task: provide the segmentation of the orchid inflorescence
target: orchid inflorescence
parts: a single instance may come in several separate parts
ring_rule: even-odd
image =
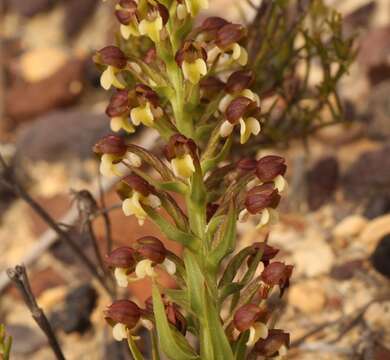
[[[156,224],[165,237],[182,245],[184,251],[180,257],[168,250],[159,238],[147,236],[115,249],[105,259],[112,271],[118,286],[125,288],[132,282],[147,278],[152,280],[152,296],[143,307],[128,299],[117,300],[107,308],[106,315],[116,340],[127,339],[134,358],[143,358],[136,345],[134,334],[137,326],[142,325],[151,331],[155,353],[162,351],[169,359],[238,359],[262,357],[282,358],[289,347],[289,335],[274,326],[272,310],[267,306],[267,300],[275,290],[281,296],[289,283],[293,267],[273,260],[278,251],[266,243],[268,238],[237,251],[236,230],[238,222],[257,219],[257,229],[272,225],[278,218],[277,208],[286,185],[286,165],[283,158],[273,155],[232,161],[231,150],[235,137],[242,144],[260,133],[262,125],[261,98],[250,89],[256,76],[247,66],[248,56],[245,48],[246,28],[217,17],[210,17],[193,27],[193,18],[209,5],[207,0],[119,0],[115,7],[115,15],[120,24],[120,34],[115,45],[107,46],[96,53],[94,60],[102,70],[101,84],[104,89],[114,89],[106,111],[112,132],[122,132],[106,136],[96,143],[93,150],[101,156],[100,171],[104,176],[117,178],[117,192],[122,201],[123,214],[137,217],[140,226],[147,220]],[[164,150],[156,153],[129,142],[125,135],[135,132],[139,126],[155,129],[165,143]],[[163,271],[176,281],[176,289],[163,288],[158,280]],[[135,55],[129,50],[128,43],[141,36],[143,41],[143,52]],[[190,343],[186,336],[188,331],[199,340],[199,350]],[[184,200],[185,208],[177,203],[179,196]]]

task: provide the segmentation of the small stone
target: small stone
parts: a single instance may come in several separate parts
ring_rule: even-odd
[[[338,185],[339,177],[339,168],[337,159],[334,157],[327,157],[318,161],[307,174],[307,198],[309,206],[311,210],[317,210],[331,199]]]
[[[390,145],[386,145],[378,150],[366,152],[363,153],[347,171],[342,180],[342,187],[348,200],[351,200],[359,203],[366,198],[378,195],[386,196],[390,195],[390,158],[389,154],[390,150]]]
[[[333,231],[333,235],[336,237],[351,237],[359,235],[364,228],[368,222],[363,216],[359,215],[350,215],[342,220],[341,222],[337,224]]]
[[[65,286],[57,286],[57,287],[47,289],[47,290],[43,291],[37,300],[38,303],[41,308],[45,309],[45,313],[50,311],[59,304],[64,301],[67,291],[67,287]]]
[[[385,302],[377,302],[372,304],[367,310],[364,315],[364,319],[367,326],[374,332],[381,332],[387,330],[390,323],[390,300]]]
[[[330,276],[335,279],[338,280],[348,280],[354,277],[355,273],[360,270],[362,270],[363,264],[364,266],[364,261],[360,259],[356,259],[358,260],[352,260],[339,265],[334,266],[331,271]]]
[[[294,273],[299,274],[305,275],[311,277],[329,273],[334,261],[334,255],[330,246],[325,241],[313,240],[315,241],[307,240],[297,246],[296,250],[293,254]]]
[[[380,273],[390,279],[390,234],[388,234],[382,238],[373,253],[371,257],[371,262],[374,268]]]
[[[20,68],[23,77],[26,81],[31,82],[35,82],[40,81],[49,77],[61,68],[68,61],[68,56],[66,52],[62,49],[52,47],[54,48],[39,48],[29,51],[22,55],[19,61]],[[47,61],[48,58],[51,61]],[[43,63],[46,66],[42,66]]]
[[[66,333],[77,332],[82,333],[89,329],[90,325],[91,325],[90,318],[92,312],[95,307],[97,299],[97,291],[89,284],[84,284],[72,290],[66,297],[64,309],[53,314],[51,318],[55,327],[60,328]]]
[[[369,222],[362,233],[361,233],[359,238],[361,242],[367,245],[369,251],[373,251],[378,244],[382,238],[389,234],[390,234],[390,214],[388,215],[384,215],[377,218]]]
[[[299,310],[303,312],[308,314],[315,313],[321,311],[324,307],[326,303],[326,296],[324,291],[319,282],[310,280],[292,286],[288,293],[288,302]]]
[[[365,209],[364,214],[365,217],[370,220],[382,215],[390,213],[390,196],[385,196],[380,194],[371,198],[368,202]]]
[[[82,111],[68,110],[70,111],[60,111],[54,112],[44,115],[25,127],[18,135],[16,146],[16,160],[27,159],[30,161],[36,161],[59,162],[70,158],[79,159],[87,159],[93,157],[92,147],[98,139],[107,134],[108,121],[106,115]]]
[[[84,62],[79,60],[70,60],[50,77],[37,82],[24,84],[19,83],[12,86],[6,93],[5,106],[5,113],[11,118],[17,122],[24,122],[50,110],[55,108],[68,106],[76,102],[82,90],[82,86],[78,86],[78,91],[74,91],[75,83],[83,84],[84,80],[83,76]]]

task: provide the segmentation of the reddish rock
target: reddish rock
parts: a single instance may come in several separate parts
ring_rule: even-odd
[[[83,89],[83,76],[84,62],[80,60],[71,60],[50,77],[39,82],[27,84],[15,84],[7,91],[5,101],[5,114],[17,123],[20,123],[37,116],[49,110],[60,107],[69,106],[77,101]]]

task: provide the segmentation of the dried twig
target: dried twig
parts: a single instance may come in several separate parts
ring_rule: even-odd
[[[330,344],[334,344],[338,342],[359,323],[370,306],[375,303],[382,302],[390,300],[390,294],[386,293],[388,294],[381,295],[373,299],[356,311],[356,313],[352,316],[347,317],[344,315],[337,319],[336,320],[327,322],[320,324],[303,335],[299,338],[292,342],[290,346],[292,348],[296,347],[300,347],[307,339],[319,333],[325,329],[333,326],[340,325],[344,324],[344,325],[339,334],[335,338],[325,343]]]
[[[12,168],[8,165],[0,153],[0,160],[3,170],[1,177],[2,182],[19,197],[27,203],[44,222],[54,230],[57,235],[73,252],[86,267],[89,271],[99,282],[107,292],[108,294],[112,293],[109,287],[105,278],[97,271],[96,267],[84,253],[82,248],[77,243],[68,232],[64,231],[59,225],[42,206],[35,201],[20,183],[16,177]]]
[[[18,265],[14,268],[10,268],[7,270],[7,274],[12,282],[13,282],[19,291],[26,305],[29,309],[33,318],[37,324],[45,334],[52,349],[57,359],[61,360],[65,360],[64,356],[55,334],[49,322],[42,309],[39,307],[33,294],[30,286],[25,267],[21,265]]]

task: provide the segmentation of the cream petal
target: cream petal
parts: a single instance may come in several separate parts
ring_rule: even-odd
[[[177,7],[176,11],[178,19],[180,20],[184,20],[187,16],[188,14],[187,7],[183,4],[178,4]]]
[[[130,26],[128,25],[121,24],[120,27],[120,32],[123,38],[127,40],[128,39],[129,39],[132,34],[132,32]]]
[[[228,121],[224,121],[221,126],[220,131],[220,136],[226,138],[224,137],[228,137],[232,132],[235,126]]]
[[[115,268],[114,272],[114,276],[119,287],[121,287],[126,288],[128,285],[128,280],[127,269],[123,268]]]
[[[163,22],[161,16],[158,16],[155,20],[151,21],[149,21],[145,19],[141,21],[138,27],[139,33],[142,35],[147,35],[152,41],[156,43],[160,42],[160,31],[162,30],[163,26]]]
[[[121,340],[127,339],[127,332],[126,325],[125,325],[121,323],[118,323],[114,325],[112,329],[114,339],[118,341],[123,341]]]
[[[217,47],[216,46],[207,52],[207,60],[209,64],[215,63],[214,62],[218,56],[222,51]]]
[[[240,45],[238,43],[234,43],[232,46],[232,51],[233,51],[231,56],[232,56],[233,59],[237,61],[240,58],[242,49]]]
[[[147,215],[141,205],[140,200],[141,194],[135,191],[134,191],[132,196],[130,197],[132,198],[125,199],[122,204],[122,208],[125,215],[128,216],[135,215],[140,221],[144,221],[146,219]]]
[[[283,176],[281,175],[279,175],[275,177],[273,181],[274,181],[275,187],[279,192],[280,193],[284,191],[287,186],[287,182]]]
[[[248,62],[248,55],[247,50],[243,47],[241,47],[241,51],[239,59],[236,61],[242,66],[246,66]]]
[[[228,94],[221,99],[221,100],[219,104],[218,108],[221,113],[225,113],[226,110],[229,105],[234,98],[232,95]]]
[[[183,74],[185,79],[190,81],[191,83],[195,85],[199,82],[201,77],[207,74],[207,66],[204,60],[202,59],[196,59],[194,62],[190,63],[186,61],[183,61],[182,68]]]
[[[151,194],[150,193],[147,197],[142,199],[142,201],[144,204],[153,208],[157,208],[161,206],[161,201],[158,196]]]
[[[152,127],[154,123],[154,117],[150,107],[150,103],[145,103],[147,104],[143,107],[140,106],[132,109],[130,115],[132,121],[135,126],[137,126],[141,123],[145,125],[145,126]]]
[[[250,331],[248,340],[246,344],[248,346],[253,346],[260,338],[264,339],[267,338],[268,334],[268,328],[265,324],[261,323],[256,323],[251,327],[249,331]]]
[[[176,273],[176,264],[172,261],[166,258],[161,265],[166,270],[168,274],[173,275]]]
[[[121,130],[122,126],[122,117],[112,117],[110,121],[110,128],[113,132],[117,132]]]
[[[240,222],[244,222],[248,219],[249,213],[247,210],[248,209],[244,209],[239,213],[238,220]]]
[[[171,165],[175,176],[179,177],[188,178],[192,176],[192,175],[195,171],[195,167],[193,161],[193,160],[190,154],[185,154],[184,156],[175,158],[171,160]]]
[[[142,159],[137,155],[131,152],[127,152],[126,157],[126,158],[129,162],[130,165],[137,168],[141,167],[142,163]]]
[[[113,70],[111,66],[108,66],[103,72],[101,75],[100,79],[100,83],[103,89],[108,90],[109,90],[112,85],[113,81],[113,79],[115,76],[113,72]]]
[[[153,263],[152,261],[148,259],[144,259],[137,263],[135,270],[135,273],[138,279],[142,279],[146,277],[147,276],[152,277],[156,276],[156,273],[152,265]]]
[[[100,167],[99,169],[101,174],[106,177],[113,177],[117,176],[117,175],[114,170],[113,162],[116,158],[112,155],[108,154],[103,154],[101,158]]]

